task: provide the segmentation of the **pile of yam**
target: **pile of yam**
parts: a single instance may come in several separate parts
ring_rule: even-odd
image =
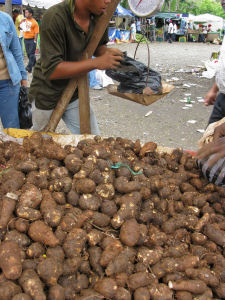
[[[39,133],[35,133],[29,138],[24,138],[22,145],[12,142],[0,142],[0,300],[96,300],[100,299],[133,300],[192,300],[225,299],[225,189],[208,182],[197,169],[195,159],[189,154],[178,149],[170,153],[159,154],[156,143],[150,142],[141,147],[139,139],[135,142],[121,138],[105,138],[97,137],[80,141],[76,147],[68,145],[63,148],[51,139],[45,139]]]

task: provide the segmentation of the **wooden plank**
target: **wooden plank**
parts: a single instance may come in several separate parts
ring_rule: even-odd
[[[101,16],[98,21],[95,27],[89,44],[84,52],[81,59],[85,59],[86,57],[91,58],[94,53],[103,35],[116,8],[120,1],[121,0],[112,0],[110,4],[108,6],[106,13]],[[57,103],[57,104],[50,118],[49,122],[45,128],[44,130],[50,132],[54,132],[66,108],[69,103],[74,92],[77,87],[77,80],[76,78],[72,78],[69,82],[61,97]]]
[[[80,134],[91,134],[90,117],[90,107],[89,88],[88,76],[87,74],[78,79],[78,84],[79,104],[80,127]]]

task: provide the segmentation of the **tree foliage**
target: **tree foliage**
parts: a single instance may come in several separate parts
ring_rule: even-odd
[[[162,11],[169,12],[176,12],[191,13],[195,15],[197,15],[207,13],[213,14],[225,18],[225,14],[222,7],[221,8],[220,0],[165,0],[162,9]],[[121,0],[121,5],[126,8],[129,8],[128,1],[126,0]]]

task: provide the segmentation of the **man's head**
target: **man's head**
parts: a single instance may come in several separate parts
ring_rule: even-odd
[[[103,13],[105,13],[106,10],[108,6],[111,2],[111,0],[86,0],[87,4],[89,10],[92,14],[99,15]]]
[[[20,13],[21,12],[17,9],[14,9],[13,12],[13,17],[17,17]]]
[[[25,17],[29,19],[31,19],[33,15],[33,10],[29,7],[27,7],[25,11]]]
[[[225,12],[225,0],[221,0],[221,4]]]

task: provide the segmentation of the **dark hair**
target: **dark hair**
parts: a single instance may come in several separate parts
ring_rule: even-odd
[[[19,14],[21,12],[17,9],[14,9],[13,12],[13,14]]]
[[[26,10],[31,14],[33,15],[33,11],[31,7],[28,7],[24,10]]]

